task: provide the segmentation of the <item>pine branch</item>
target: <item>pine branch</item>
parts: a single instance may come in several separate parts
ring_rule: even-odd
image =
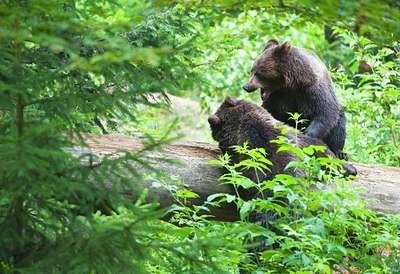
[[[24,200],[22,195],[17,195],[14,200],[13,204],[15,220],[16,232],[20,240],[21,241],[16,242],[14,247],[15,251],[16,257],[24,251],[22,249],[25,236],[24,211]],[[20,139],[24,132],[24,107],[22,91],[20,91],[17,96],[16,101],[16,124],[18,135],[18,139]],[[14,41],[15,45],[14,51],[15,59],[19,61],[15,65],[15,75],[21,80],[21,66],[20,64],[22,56],[22,50],[20,42]],[[14,31],[17,32],[20,27],[19,21],[16,21],[14,27]]]

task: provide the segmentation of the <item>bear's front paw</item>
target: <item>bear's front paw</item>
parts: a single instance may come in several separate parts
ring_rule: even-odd
[[[349,159],[347,154],[342,151],[338,151],[340,152],[336,153],[336,157],[340,159],[348,161],[348,159]]]
[[[343,167],[345,171],[344,175],[346,176],[346,177],[351,175],[356,176],[357,174],[357,170],[353,165],[349,164],[344,164]]]

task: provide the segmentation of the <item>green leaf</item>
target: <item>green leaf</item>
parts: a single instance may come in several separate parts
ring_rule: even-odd
[[[249,215],[251,211],[253,206],[252,205],[250,202],[245,201],[241,206],[239,211],[241,220],[244,220],[248,215],[249,217]]]
[[[183,198],[198,198],[199,196],[198,194],[187,189],[179,189],[176,193],[177,196]]]
[[[236,200],[236,196],[228,194],[226,194],[226,199],[228,203],[230,203]]]

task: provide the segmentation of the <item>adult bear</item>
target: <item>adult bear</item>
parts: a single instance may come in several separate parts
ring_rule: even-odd
[[[280,45],[277,40],[271,39],[267,43],[261,55],[254,63],[249,81],[242,87],[248,92],[252,92],[260,88],[261,90],[262,106],[271,113],[273,117],[295,128],[295,121],[291,120],[289,113],[297,112],[302,114],[302,118],[307,120],[305,127],[304,134],[322,140],[338,158],[348,160],[347,156],[343,151],[346,135],[346,119],[343,108],[340,104],[335,94],[332,80],[325,65],[322,62],[313,52],[302,48],[292,47],[290,43],[286,42]]]

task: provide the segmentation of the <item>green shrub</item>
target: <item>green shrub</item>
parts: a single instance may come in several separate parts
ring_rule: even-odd
[[[242,200],[239,190],[237,197],[233,198],[227,194],[215,195],[208,200],[222,199],[229,202],[233,202],[237,205],[242,221],[246,221],[250,212],[254,210],[261,211],[273,210],[281,216],[273,225],[283,233],[278,235],[263,227],[258,227],[253,231],[248,231],[248,237],[253,239],[249,242],[257,243],[264,239],[269,244],[274,244],[274,249],[268,249],[260,254],[261,265],[253,265],[249,259],[244,261],[243,268],[264,273],[331,273],[335,271],[352,268],[363,273],[394,273],[400,271],[399,262],[400,258],[399,245],[400,236],[399,229],[399,215],[393,215],[373,212],[366,207],[367,202],[360,200],[357,195],[363,191],[355,189],[351,182],[335,171],[340,161],[328,158],[316,158],[311,155],[314,148],[308,148],[300,149],[283,143],[285,151],[291,151],[299,157],[299,161],[288,165],[301,167],[306,170],[307,178],[293,177],[282,174],[277,175],[272,181],[250,182],[241,173],[241,169],[256,169],[262,172],[269,172],[259,164],[268,162],[261,150],[236,147],[236,151],[249,156],[249,160],[233,165],[229,164],[229,156],[226,155],[219,160],[211,163],[220,165],[227,169],[227,173],[220,178],[220,182],[232,184],[236,190],[242,188],[246,189],[255,188],[260,192],[269,189],[274,191],[274,197],[255,198],[250,200]],[[282,198],[287,198],[287,206],[282,206]]]
[[[353,161],[368,163],[378,163],[396,166],[400,166],[400,108],[398,103],[400,99],[400,63],[396,49],[400,45],[396,42],[392,46],[380,47],[364,37],[358,37],[351,33],[337,29],[345,40],[355,51],[354,58],[349,62],[350,74],[341,68],[332,74],[335,79],[337,90],[346,109],[346,114],[348,119],[346,147]],[[371,72],[359,73],[358,66],[363,61],[371,67]]]

